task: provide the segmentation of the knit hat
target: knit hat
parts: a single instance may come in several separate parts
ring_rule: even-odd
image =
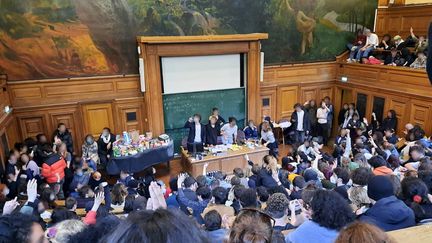
[[[399,35],[396,35],[396,37],[395,35],[393,39],[396,41],[401,39],[403,38]]]
[[[306,182],[312,181],[316,181],[318,180],[318,176],[317,172],[313,169],[308,169],[304,171],[304,175],[303,176]]]
[[[389,197],[394,195],[393,185],[388,176],[374,176],[369,180],[368,185],[368,196],[375,201],[377,201],[383,198]]]

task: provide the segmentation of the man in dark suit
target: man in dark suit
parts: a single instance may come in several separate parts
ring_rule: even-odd
[[[299,102],[293,106],[295,110],[292,114],[291,118],[292,128],[295,132],[295,140],[297,144],[302,144],[304,141],[306,136],[309,134],[310,130],[310,120],[307,112],[304,111],[302,106]]]
[[[192,153],[201,152],[203,151],[203,144],[205,143],[206,131],[205,126],[199,122],[201,122],[201,115],[199,114],[195,114],[194,116],[189,118],[189,120],[185,123],[184,128],[188,128],[189,132],[187,142],[187,146],[188,152]]]

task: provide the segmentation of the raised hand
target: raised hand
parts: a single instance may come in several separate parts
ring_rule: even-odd
[[[12,213],[19,204],[17,201],[17,197],[16,197],[12,200],[8,201],[4,204],[3,211],[3,215],[8,215]]]
[[[183,187],[183,183],[186,177],[187,176],[183,173],[180,173],[178,176],[177,181],[178,189],[181,189]]]
[[[154,210],[161,208],[166,209],[167,207],[166,201],[165,201],[161,187],[156,183],[156,182],[152,181],[149,187],[150,197],[147,205],[147,209]],[[150,206],[149,204],[150,201]]]
[[[37,183],[36,179],[31,179],[33,180],[28,181],[27,186],[27,190],[28,202],[34,202],[36,200],[37,196]]]
[[[105,196],[104,191],[99,191],[101,192],[98,192],[95,196],[93,205],[91,209],[91,211],[95,212],[97,211],[104,200]]]
[[[105,191],[101,191],[97,193],[95,197],[94,204],[100,206],[102,203],[105,197],[104,192]]]

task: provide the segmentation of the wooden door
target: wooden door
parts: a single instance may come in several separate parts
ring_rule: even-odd
[[[431,131],[432,121],[432,107],[430,103],[422,101],[415,100],[411,100],[410,116],[410,120],[414,125],[418,125],[422,127],[426,132],[428,135]]]
[[[21,114],[17,116],[18,121],[20,129],[22,134],[22,138],[32,137],[36,137],[36,135],[41,134],[46,134],[47,138],[50,139],[53,131],[50,131],[48,128],[46,119],[45,115],[41,114],[34,114],[33,112],[33,115],[25,115],[21,116]]]
[[[100,103],[96,104],[86,104],[82,106],[83,120],[85,124],[84,135],[89,134],[93,135],[95,138],[99,136],[104,127],[108,127],[114,130],[114,124],[112,107],[111,103]]]
[[[64,107],[66,108],[53,110],[48,111],[48,115],[49,115],[53,130],[56,129],[59,123],[64,123],[72,135],[72,137],[74,144],[74,151],[81,151],[81,145],[83,142],[83,136],[81,127],[77,126],[80,124],[80,116],[78,111],[76,107]]]
[[[410,117],[408,109],[409,107],[409,99],[400,97],[395,97],[391,96],[390,98],[389,96],[389,110],[395,110],[397,118],[398,118],[398,124],[397,131],[396,131],[399,136],[403,136],[403,132],[405,124],[409,122]]]
[[[278,102],[278,107],[277,118],[278,120],[282,118],[287,118],[291,117],[292,113],[294,110],[294,106],[298,101],[298,87],[296,86],[292,86],[290,87],[280,87],[278,90],[277,98]]]
[[[261,108],[261,117],[269,116],[272,119],[276,119],[276,90],[274,89],[270,89],[272,90],[266,90],[261,92],[261,103],[262,101]],[[261,121],[259,120],[254,122],[257,124]]]
[[[317,103],[319,103],[319,101],[323,99],[328,96],[332,102],[334,102],[333,95],[333,88],[331,87],[325,87],[327,88],[323,87],[325,88],[320,88],[319,91],[319,100],[317,99],[318,102]]]
[[[317,100],[317,88],[315,87],[304,87],[306,88],[301,88],[301,98],[300,103],[305,103],[306,101],[315,100],[318,104],[319,102],[319,100]]]

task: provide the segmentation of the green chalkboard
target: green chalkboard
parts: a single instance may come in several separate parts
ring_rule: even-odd
[[[202,118],[202,123],[207,124],[211,111],[212,107],[218,107],[220,111],[220,115],[226,119],[232,116],[237,119],[239,128],[244,127],[246,116],[246,109],[245,88],[238,88],[236,89],[210,91],[175,94],[164,94],[163,97],[164,124],[166,133],[171,136],[175,144],[176,152],[178,152],[183,138],[188,135],[188,130],[183,128],[186,121],[195,113],[201,114]]]

